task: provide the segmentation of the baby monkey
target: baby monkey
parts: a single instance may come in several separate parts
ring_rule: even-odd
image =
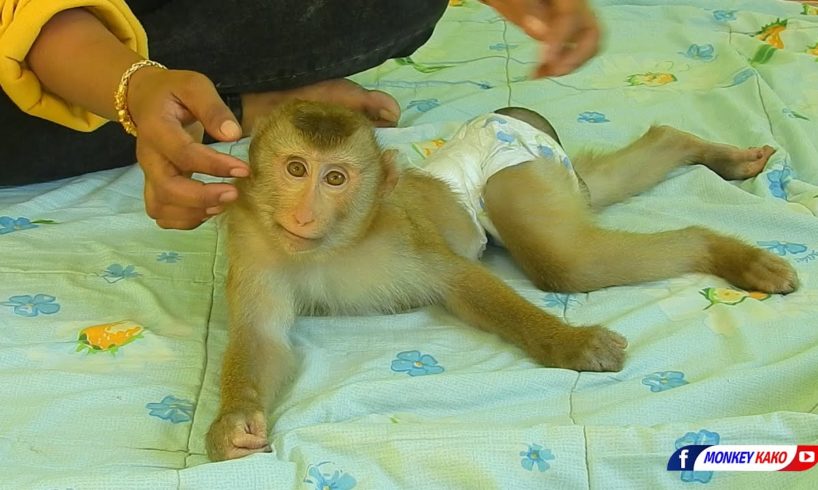
[[[438,303],[466,322],[516,344],[541,365],[582,371],[617,371],[622,368],[627,340],[602,326],[572,327],[527,301],[476,261],[486,240],[484,228],[502,242],[536,286],[549,291],[589,291],[608,286],[655,280],[692,272],[717,274],[743,289],[788,294],[797,287],[796,274],[786,261],[742,242],[698,227],[648,234],[606,230],[594,224],[592,212],[650,187],[679,165],[702,163],[727,179],[747,178],[760,172],[773,150],[769,147],[746,149],[711,143],[667,126],[654,127],[630,146],[609,155],[581,155],[572,164],[557,143],[554,131],[538,114],[522,109],[508,109],[472,120],[421,169],[397,170],[392,152],[381,150],[370,122],[362,115],[334,105],[297,101],[276,108],[256,129],[250,149],[251,177],[237,183],[241,198],[227,211],[229,269],[227,287],[229,310],[229,339],[222,371],[220,410],[206,437],[210,460],[224,460],[268,450],[267,415],[271,404],[296,366],[287,333],[298,315],[391,313]]]

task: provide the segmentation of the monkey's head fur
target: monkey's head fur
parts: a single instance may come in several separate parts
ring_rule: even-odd
[[[365,234],[378,209],[381,199],[391,191],[398,179],[391,153],[382,151],[375,137],[373,124],[361,114],[336,105],[304,101],[292,101],[279,106],[256,125],[249,153],[251,176],[237,184],[240,196],[237,206],[245,209],[262,222],[256,224],[265,228],[272,244],[293,255],[325,253],[352,245]]]

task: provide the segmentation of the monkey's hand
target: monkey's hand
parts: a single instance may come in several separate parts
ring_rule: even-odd
[[[624,337],[612,331],[600,326],[590,326],[586,327],[568,327],[557,334],[546,339],[533,337],[528,340],[524,348],[534,359],[547,366],[583,371],[620,371],[623,366],[625,355],[625,349],[629,343]]]
[[[212,424],[207,434],[206,443],[207,452],[211,461],[219,461],[238,458],[259,452],[273,452],[267,439],[267,429],[266,418],[262,410],[251,408],[234,410],[220,414]]]

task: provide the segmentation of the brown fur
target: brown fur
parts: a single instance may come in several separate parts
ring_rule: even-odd
[[[222,370],[221,408],[207,435],[208,455],[214,460],[234,458],[269,449],[267,441],[268,408],[293,372],[294,360],[287,334],[297,315],[390,313],[431,304],[442,304],[461,319],[517,345],[542,365],[579,370],[614,371],[622,369],[627,340],[602,326],[572,327],[527,301],[469,256],[478,233],[467,212],[446,184],[422,172],[408,169],[398,179],[390,154],[380,151],[368,122],[354,114],[320,104],[301,102],[279,107],[257,129],[250,151],[253,176],[240,184],[241,198],[228,212],[230,336]],[[652,185],[673,168],[699,160],[724,175],[736,175],[736,166],[744,166],[746,175],[761,169],[772,149],[745,150],[709,143],[673,129],[654,128],[632,145],[612,155],[580,158],[576,166],[589,183],[590,199],[574,191],[562,166],[543,166],[536,160],[503,170],[490,178],[484,193],[488,212],[508,249],[535,284],[548,290],[581,291],[698,271],[718,274],[742,287],[773,292],[790,292],[798,284],[793,270],[779,257],[701,228],[642,235],[601,229],[594,224],[591,211]],[[336,189],[320,180],[327,168],[349,175],[347,184]],[[287,163],[294,158],[309,168],[306,176],[296,178],[286,173]],[[287,230],[312,239],[305,241],[289,235]]]

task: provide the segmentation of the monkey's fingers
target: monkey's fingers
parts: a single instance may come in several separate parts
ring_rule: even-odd
[[[230,443],[237,448],[245,449],[249,450],[260,451],[270,447],[268,442],[266,436],[262,436],[245,432],[243,431],[230,436]]]

